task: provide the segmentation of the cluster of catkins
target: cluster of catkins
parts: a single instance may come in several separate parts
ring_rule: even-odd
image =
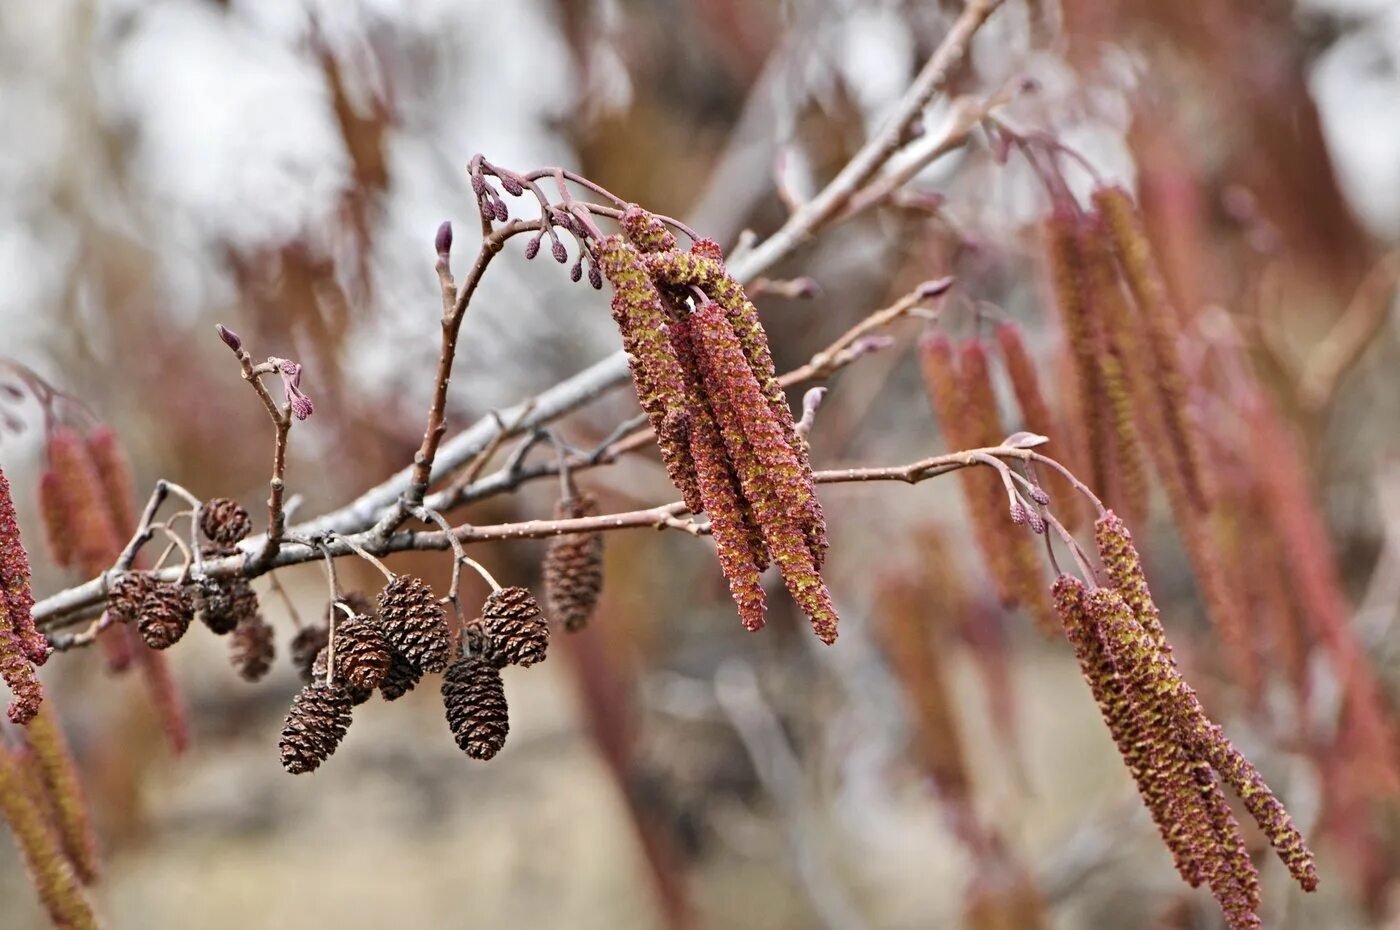
[[[1277,852],[1284,865],[1305,890],[1314,890],[1318,881],[1312,855],[1289,815],[1254,767],[1206,715],[1193,689],[1181,678],[1130,533],[1111,509],[1095,523],[1095,538],[1108,585],[1088,585],[1072,575],[1061,575],[1053,585],[1054,604],[1102,715],[1183,878],[1193,886],[1207,885],[1222,907],[1231,930],[1259,927],[1259,877],[1220,784],[1229,784]]]
[[[442,693],[447,722],[460,748],[474,759],[490,759],[503,747],[510,726],[501,671],[507,664],[528,667],[546,658],[550,630],[533,595],[523,587],[498,588],[485,600],[480,618],[466,624],[455,647],[444,607],[426,582],[411,575],[398,575],[389,580],[372,606],[367,599],[353,595],[330,604],[328,623],[301,629],[292,643],[292,655],[305,683],[288,712],[279,743],[283,768],[296,775],[313,771],[335,751],[351,724],[353,707],[368,701],[375,691],[391,702],[415,688],[425,673],[443,672]]]
[[[238,576],[222,578],[200,577],[189,583],[159,581],[152,573],[139,571],[123,573],[113,582],[108,594],[107,613],[112,621],[134,627],[148,648],[164,651],[183,637],[196,617],[215,635],[228,636],[230,661],[239,675],[250,682],[260,680],[271,669],[275,654],[274,630],[261,614],[258,597],[247,580]],[[251,519],[245,508],[229,498],[216,498],[204,504],[198,512],[198,526],[206,541],[201,547],[202,558],[221,558],[237,553],[236,545],[251,531]]]
[[[798,431],[776,375],[765,332],[741,285],[727,273],[720,251],[712,240],[697,240],[688,251],[679,250],[672,232],[656,217],[633,205],[622,214],[622,233],[606,237],[595,246],[602,273],[613,288],[612,311],[628,355],[638,398],[652,425],[669,475],[691,513],[707,513],[722,570],[746,628],[763,627],[766,601],[759,575],[772,562],[778,567],[795,602],[808,616],[818,637],[829,644],[836,638],[838,619],[821,573],[827,545],[824,517],[816,495],[807,444]]]
[[[42,700],[42,687],[35,673],[35,667],[44,663],[51,652],[46,637],[35,628],[31,614],[34,601],[30,585],[30,568],[28,556],[21,539],[10,486],[4,474],[0,471],[0,675],[11,690],[13,697],[8,709],[8,718],[15,723],[28,723],[38,711]]]

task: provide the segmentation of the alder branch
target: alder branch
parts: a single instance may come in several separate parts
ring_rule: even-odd
[[[205,576],[214,579],[237,577],[251,579],[274,570],[327,557],[340,558],[365,552],[378,558],[399,552],[447,550],[470,543],[545,538],[563,535],[634,529],[680,529],[695,536],[704,533],[688,522],[674,519],[687,511],[678,501],[637,510],[569,519],[536,520],[480,526],[463,524],[446,531],[400,531],[380,539],[372,529],[356,535],[333,534],[312,538],[289,533],[277,554],[265,563],[249,562],[239,555],[207,560],[202,564]],[[968,467],[988,466],[988,459],[1039,463],[1062,469],[1062,465],[1031,449],[1011,444],[949,453],[901,465],[841,468],[814,472],[818,484],[893,482],[914,484]],[[47,598],[35,606],[33,615],[39,628],[48,631],[78,623],[101,610],[108,589],[105,575]],[[176,581],[183,569],[169,568],[152,573],[158,581]]]

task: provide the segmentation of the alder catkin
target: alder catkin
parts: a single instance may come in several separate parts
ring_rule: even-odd
[[[100,871],[96,836],[75,764],[60,726],[50,706],[38,713],[25,729],[25,741],[32,751],[36,772],[52,810],[54,823],[60,843],[78,878],[86,885],[95,881]]]

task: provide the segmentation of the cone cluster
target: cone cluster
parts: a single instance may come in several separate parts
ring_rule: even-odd
[[[638,398],[650,421],[669,475],[690,511],[707,513],[722,569],[746,628],[761,628],[767,611],[759,574],[771,562],[777,564],[791,594],[825,643],[836,639],[838,618],[820,571],[827,549],[825,519],[815,491],[807,444],[798,432],[775,371],[766,336],[755,309],[736,280],[727,273],[715,243],[701,240],[688,251],[677,250],[674,237],[656,218],[634,206],[623,213],[623,234],[607,237],[597,246],[602,271],[614,290],[612,309],[627,353]]]

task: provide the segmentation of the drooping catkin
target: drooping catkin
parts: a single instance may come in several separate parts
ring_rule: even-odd
[[[41,473],[38,490],[40,515],[49,557],[55,565],[61,568],[69,568],[74,561],[73,530],[73,521],[66,501],[63,496],[58,473],[50,468]]]
[[[76,565],[88,575],[96,575],[110,566],[122,547],[105,488],[81,436],[69,426],[57,425],[50,431],[47,447],[49,466],[56,476],[57,492],[63,501],[62,512],[68,516],[67,532]]]
[[[21,537],[10,486],[4,474],[0,470],[0,625],[8,625],[17,639],[26,658],[35,665],[42,665],[49,657],[51,650],[47,640],[36,628],[32,616],[34,600],[30,582],[30,564],[28,554]]]
[[[971,796],[971,783],[958,719],[957,705],[948,682],[946,660],[946,636],[941,636],[947,619],[931,615],[921,587],[904,574],[890,573],[878,581],[873,628],[901,688],[912,719],[916,759],[928,778],[932,780],[942,798],[953,807],[967,803]]]
[[[124,638],[140,668],[153,707],[173,752],[180,755],[189,747],[189,726],[184,700],[175,681],[165,654],[144,645],[140,640],[136,630],[126,626],[114,628],[111,632]]]
[[[603,585],[603,535],[598,532],[566,534],[554,537],[549,541],[542,567],[550,616],[570,632],[576,632],[586,626],[596,606]],[[590,494],[580,493],[560,500],[556,507],[555,519],[576,519],[594,515],[598,512],[596,500]]]
[[[620,225],[630,242],[641,252],[664,252],[676,249],[677,243],[675,236],[662,220],[635,204],[629,204],[624,211],[620,220]]]
[[[28,792],[29,780],[22,769],[26,764],[20,752],[0,742],[0,811],[9,825],[11,834],[25,862],[31,882],[54,923],[69,930],[97,930],[96,919],[73,870],[44,814],[44,806]]]
[[[13,695],[7,711],[10,721],[19,724],[28,724],[38,712],[43,699],[43,688],[36,675],[34,667],[24,652],[23,645],[12,629],[5,616],[0,616],[0,675]]]
[[[690,437],[690,450],[696,469],[698,487],[704,511],[710,518],[711,534],[716,546],[718,560],[743,624],[747,630],[756,631],[765,625],[766,599],[761,582],[762,558],[766,559],[766,549],[744,501],[717,425],[706,401],[702,401],[696,410]],[[683,345],[690,345],[690,320],[680,320],[673,326],[673,338]],[[688,376],[698,385],[701,375],[688,364]]]
[[[640,404],[650,420],[668,475],[693,513],[702,510],[693,463],[690,458],[687,437],[690,428],[684,378],[667,331],[668,318],[660,294],[639,252],[621,236],[608,236],[598,245],[598,257],[603,273],[613,288],[612,313],[620,332]]]
[[[996,326],[996,336],[1002,358],[1021,416],[1021,429],[1047,436],[1050,440],[1043,450],[1076,474],[1083,471],[1078,462],[1074,444],[1053,413],[1046,399],[1036,365],[1025,343],[1021,327],[1007,319]],[[1062,524],[1073,533],[1083,524],[1084,508],[1081,497],[1063,476],[1051,469],[1042,475],[1054,511]]]
[[[1251,426],[1251,450],[1265,511],[1273,523],[1264,530],[1278,540],[1291,582],[1297,592],[1299,612],[1326,653],[1345,692],[1344,714],[1359,773],[1373,789],[1390,793],[1400,788],[1400,758],[1392,718],[1386,709],[1382,688],[1350,621],[1352,609],[1337,567],[1336,553],[1308,477],[1299,446],[1270,400],[1257,394],[1244,406]]]
[[[1099,360],[1104,351],[1101,326],[1094,311],[1092,281],[1083,248],[1083,221],[1074,205],[1056,203],[1045,223],[1044,234],[1049,274],[1055,302],[1065,334],[1065,345],[1073,369],[1076,398],[1075,408],[1085,431],[1090,486],[1101,495],[1112,485],[1113,435]]]
[[[1201,839],[1212,830],[1199,803],[1190,764],[1179,742],[1172,738],[1172,722],[1159,705],[1137,701],[1130,684],[1117,667],[1104,634],[1089,606],[1090,596],[1081,581],[1065,574],[1055,581],[1053,591],[1056,607],[1081,669],[1112,738],[1124,760],[1182,878],[1194,887],[1206,879],[1206,850],[1201,848]]]
[[[32,751],[37,775],[53,812],[53,820],[60,843],[80,881],[90,885],[100,872],[96,836],[75,765],[63,733],[50,705],[36,716],[25,729],[25,741]]]
[[[113,524],[119,535],[134,533],[139,519],[133,490],[134,486],[130,465],[113,429],[104,423],[93,428],[87,435],[85,439],[88,454],[96,471]]]
[[[802,529],[808,540],[814,562],[820,569],[829,547],[823,511],[815,489],[808,444],[798,431],[785,395],[777,377],[769,343],[756,309],[745,293],[741,284],[728,273],[714,244],[701,239],[689,252],[656,253],[644,256],[649,270],[660,281],[674,287],[698,286],[710,300],[722,309],[739,347],[785,441],[796,457],[799,474],[790,491],[804,515]]]
[[[1187,404],[1186,380],[1180,365],[1178,317],[1170,305],[1152,248],[1130,195],[1120,187],[1110,186],[1097,189],[1093,195],[1094,205],[1106,225],[1115,256],[1122,269],[1141,320],[1147,349],[1145,360],[1150,364],[1168,443],[1175,452],[1171,460],[1189,502],[1200,509],[1208,509],[1210,497],[1204,469],[1201,444]]]
[[[809,619],[818,638],[829,644],[836,639],[838,618],[816,561],[814,536],[806,530],[813,515],[792,492],[803,487],[803,463],[764,396],[738,338],[722,308],[713,302],[703,301],[690,313],[696,354],[712,405],[745,498],[749,501],[772,560],[779,567],[790,594]],[[742,446],[752,453],[752,462],[747,469],[734,459],[736,433],[743,438]]]
[[[1006,554],[1001,566],[1008,573],[1004,581],[1008,590],[1014,592],[1014,601],[1027,609],[1036,625],[1043,633],[1052,634],[1058,630],[1059,624],[1052,606],[1043,593],[1043,566],[1037,550],[1037,538],[1014,522],[1005,512],[1005,490],[996,474],[989,474],[990,482],[985,483],[989,500],[985,507],[985,519],[997,514],[990,529],[997,539],[996,545]],[[965,340],[958,352],[957,379],[962,419],[970,448],[996,446],[1004,437],[986,350],[980,339]]]
[[[1097,357],[1100,383],[1113,438],[1113,482],[1104,488],[1108,503],[1135,523],[1145,517],[1149,492],[1148,472],[1138,420],[1140,390],[1134,386],[1149,369],[1148,359],[1140,350],[1140,342],[1131,328],[1126,306],[1126,299],[1110,245],[1104,240],[1103,223],[1096,217],[1090,217],[1084,225],[1080,241],[1086,266],[1095,322],[1102,328],[1100,347]]]
[[[1010,552],[1001,543],[1003,536],[1001,524],[1006,521],[1004,498],[995,474],[970,468],[960,470],[959,479],[976,541],[1002,606],[1012,607],[1019,603],[1021,592],[1015,576],[1015,563]],[[941,332],[930,331],[921,338],[919,348],[921,368],[930,403],[948,445],[953,448],[978,448],[981,426],[971,418],[969,409],[963,400],[957,359],[951,339]]]

